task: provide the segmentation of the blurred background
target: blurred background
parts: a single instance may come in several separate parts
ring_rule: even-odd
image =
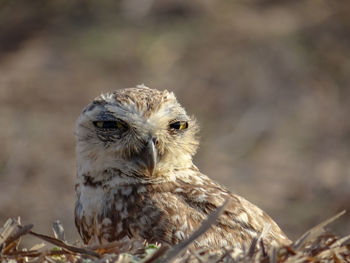
[[[76,119],[83,107],[102,92],[143,84],[154,88],[174,91],[187,112],[196,116],[201,126],[201,146],[194,160],[201,171],[256,204],[271,215],[293,240],[313,226],[346,208],[349,212],[330,227],[338,234],[349,234],[350,228],[350,1],[322,0],[318,1],[268,0],[225,1],[193,0],[126,0],[122,1],[64,0],[0,0],[0,226],[10,217],[21,216],[23,224],[33,223],[36,231],[51,234],[51,224],[57,218],[63,222],[69,242],[78,239],[73,216],[75,171],[74,132]]]

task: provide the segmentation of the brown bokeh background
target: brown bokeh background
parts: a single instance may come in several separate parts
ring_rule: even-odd
[[[52,220],[60,219],[65,226],[67,239],[72,241],[78,238],[73,219],[75,167],[74,138],[75,120],[84,106],[100,93],[143,83],[150,87],[174,91],[180,101],[190,114],[195,115],[201,124],[201,147],[194,161],[202,171],[265,210],[277,221],[290,237],[294,239],[319,222],[344,209],[350,210],[350,2],[329,0],[312,1],[274,0],[225,1],[175,0],[72,1],[68,0],[2,0],[0,7],[0,225],[9,217],[21,216],[23,223],[33,223],[37,232],[50,233]],[[339,234],[350,233],[350,212],[331,226]]]

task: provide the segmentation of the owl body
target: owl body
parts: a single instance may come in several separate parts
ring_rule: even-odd
[[[101,95],[84,109],[77,122],[77,172],[75,220],[79,232],[85,244],[100,244],[125,239],[142,238],[151,243],[160,243],[170,245],[176,244],[187,238],[201,223],[207,216],[228,199],[229,203],[223,214],[215,225],[193,243],[195,247],[221,248],[227,246],[241,248],[249,246],[252,241],[267,225],[272,226],[263,241],[267,246],[290,243],[288,239],[273,220],[260,209],[241,197],[233,194],[200,172],[192,162],[192,157],[195,153],[198,145],[197,133],[198,127],[194,119],[189,117],[177,101],[173,93],[150,89],[144,86],[121,90],[109,94]]]

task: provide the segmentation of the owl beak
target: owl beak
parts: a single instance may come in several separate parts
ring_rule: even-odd
[[[155,145],[156,141],[157,140],[152,139],[148,141],[148,142],[143,153],[143,159],[146,167],[149,172],[150,176],[152,176],[156,166],[157,162],[157,158],[158,152]]]

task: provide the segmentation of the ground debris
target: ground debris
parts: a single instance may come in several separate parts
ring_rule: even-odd
[[[144,263],[167,262],[182,262],[199,263],[204,262],[215,263],[219,262],[232,263],[243,263],[254,262],[267,263],[300,262],[350,262],[350,236],[340,237],[326,232],[324,227],[343,214],[339,214],[309,230],[300,238],[288,246],[265,248],[262,241],[264,237],[263,232],[248,248],[241,250],[230,248],[224,248],[219,251],[214,251],[203,249],[186,248],[199,236],[205,232],[216,220],[220,215],[225,205],[223,205],[205,221],[201,227],[187,240],[172,248],[155,244],[148,244],[142,240],[125,240],[111,243],[102,246],[86,247],[73,246],[64,240],[64,230],[62,225],[56,221],[54,225],[54,237],[40,234],[32,231],[33,225],[22,225],[19,218],[15,219],[9,218],[0,230],[0,263],[31,262],[67,262],[88,263],[92,262],[101,263],[123,263],[140,262]],[[30,249],[19,249],[20,239],[25,235],[35,236],[45,242],[36,245]]]

